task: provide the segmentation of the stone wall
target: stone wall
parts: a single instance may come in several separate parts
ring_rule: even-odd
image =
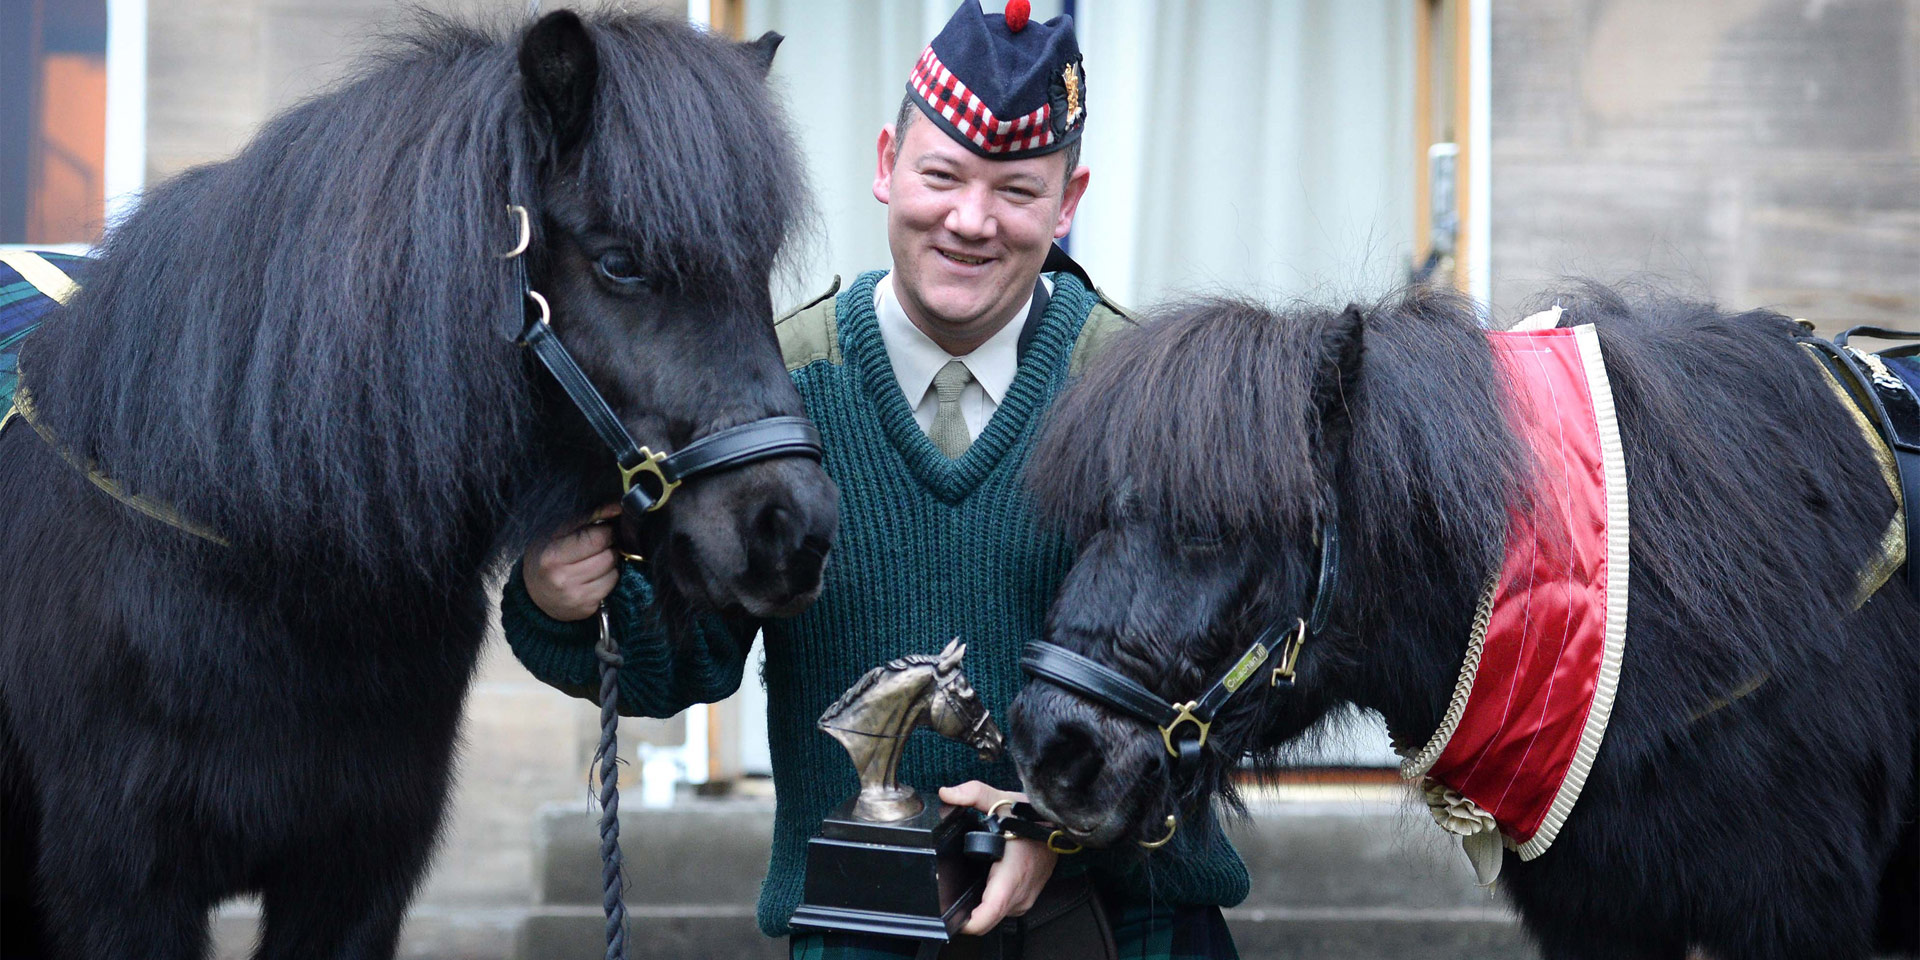
[[[1862,322],[1913,322],[1920,313],[1920,0],[1492,0],[1492,270],[1497,314],[1512,316],[1561,276],[1648,280],[1741,307],[1765,305],[1833,327]]]
[[[383,33],[404,25],[414,9],[485,22],[512,23],[528,15],[528,0],[263,0],[149,0],[147,182],[163,179],[194,165],[224,158],[239,148],[263,122],[284,108],[333,84],[345,74],[357,54],[376,44]],[[624,5],[685,11],[685,0],[623,0]]]

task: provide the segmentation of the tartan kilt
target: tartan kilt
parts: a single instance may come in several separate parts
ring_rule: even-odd
[[[1127,904],[1118,906],[1109,902],[1107,914],[1113,927],[1118,957],[1122,960],[1238,960],[1238,952],[1217,906]],[[872,936],[809,933],[793,935],[790,940],[790,960],[914,960],[919,943],[903,939]]]

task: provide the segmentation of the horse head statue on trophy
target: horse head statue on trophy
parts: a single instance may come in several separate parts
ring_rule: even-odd
[[[912,787],[899,784],[897,772],[903,749],[913,730],[924,725],[945,737],[975,748],[983,760],[997,759],[1003,747],[1003,735],[960,668],[966,647],[957,637],[938,655],[912,654],[872,669],[824,712],[817,725],[846,747],[861,782],[853,813],[858,819],[880,822],[908,819],[923,811],[924,803]]]

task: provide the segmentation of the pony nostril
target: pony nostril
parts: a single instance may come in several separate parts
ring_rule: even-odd
[[[755,518],[754,533],[761,542],[775,543],[787,540],[790,536],[794,526],[792,512],[785,506],[779,503],[769,503],[763,507]]]
[[[1107,762],[1103,753],[1098,749],[1090,730],[1076,723],[1066,723],[1061,725],[1041,753],[1039,767],[1051,771],[1050,781],[1058,786],[1061,793],[1085,802],[1091,800],[1092,791]]]
[[[787,505],[780,503],[770,503],[761,509],[754,521],[754,533],[759,542],[774,546],[776,557],[784,555],[797,569],[816,568],[826,559],[832,541],[818,533],[808,532],[798,513]]]
[[[820,537],[808,536],[787,556],[787,569],[790,576],[797,582],[811,583],[819,578],[824,567],[830,545]]]

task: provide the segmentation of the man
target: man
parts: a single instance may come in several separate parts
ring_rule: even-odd
[[[765,622],[770,743],[778,802],[774,846],[758,912],[763,931],[783,936],[803,890],[806,840],[833,806],[857,786],[841,747],[813,726],[820,712],[869,668],[909,653],[937,651],[955,635],[968,641],[965,669],[982,699],[1001,717],[1022,682],[1017,660],[1024,642],[1041,635],[1045,612],[1072,558],[1069,546],[1033,519],[1020,477],[1047,405],[1102,338],[1126,323],[1052,243],[1067,233],[1090,176],[1077,162],[1084,119],[1084,75],[1070,17],[1029,24],[1024,0],[1013,0],[1006,16],[984,14],[967,0],[915,65],[898,118],[879,132],[873,193],[886,207],[892,271],[873,271],[778,322],[789,369],[822,436],[826,468],[841,490],[840,534],[818,603],[793,620]],[[698,624],[676,643],[663,634],[644,569],[617,564],[606,525],[590,525],[530,550],[503,597],[503,620],[513,649],[536,675],[568,690],[594,687],[593,615],[604,598],[621,634],[621,711],[661,717],[730,695],[742,679],[744,644],[716,622]],[[1235,956],[1218,909],[1246,896],[1247,871],[1216,828],[1208,827],[1154,857],[1087,854],[1060,861],[1040,843],[1010,841],[963,933],[986,934],[1003,921],[1091,888],[1083,913],[1110,926],[1124,956]],[[983,764],[965,747],[927,737],[908,752],[899,777],[945,802],[988,810],[1018,785],[1010,763]],[[912,943],[873,937],[796,934],[795,957],[913,956]],[[1071,955],[1099,956],[1105,946],[1089,942]],[[1041,275],[1051,253],[1066,271]]]

